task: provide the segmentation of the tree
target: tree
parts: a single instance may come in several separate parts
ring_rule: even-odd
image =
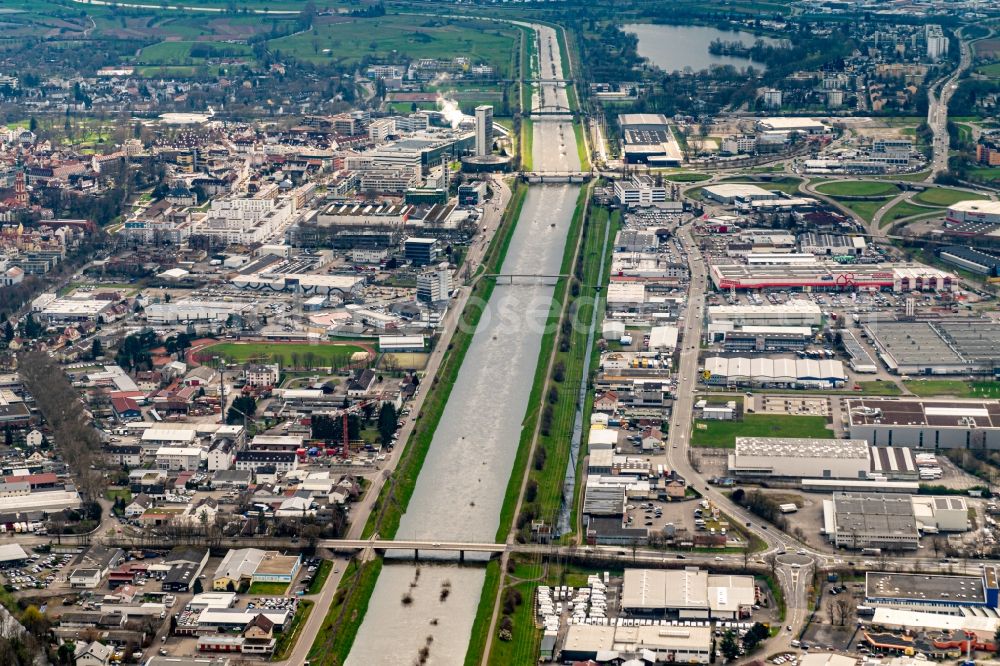
[[[736,659],[740,654],[740,649],[734,630],[727,630],[723,635],[720,646],[720,649],[724,657],[728,660]]]
[[[193,592],[195,595],[203,593],[203,586],[200,579],[196,578],[193,585]]]
[[[103,355],[103,351],[101,343],[99,339],[95,337],[92,344],[91,351],[91,355],[92,359],[97,359]]]
[[[768,637],[769,633],[767,627],[757,621],[747,632],[744,636],[742,640],[745,653],[749,654],[764,640]]]
[[[11,322],[9,320],[5,322],[3,332],[3,336],[6,342],[11,342],[15,336],[15,331]]]
[[[21,615],[20,622],[29,633],[36,637],[41,638],[46,636],[50,627],[50,623],[45,614],[41,612],[37,606],[29,605]]]
[[[235,399],[227,412],[226,421],[229,425],[244,423],[244,419],[252,421],[256,412],[256,400],[251,396],[240,396]]]
[[[388,402],[383,404],[379,412],[378,419],[378,428],[380,439],[383,444],[388,444],[391,440],[397,429],[397,413],[394,405]]]

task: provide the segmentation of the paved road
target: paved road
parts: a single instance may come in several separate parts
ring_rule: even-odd
[[[971,41],[961,40],[961,28],[958,33],[960,44],[960,61],[958,67],[949,75],[937,84],[931,86],[928,90],[929,101],[927,122],[933,133],[933,153],[930,172],[924,181],[933,182],[935,177],[948,169],[948,156],[950,144],[947,127],[950,100],[957,86],[957,82],[962,73],[971,66],[972,56]]]

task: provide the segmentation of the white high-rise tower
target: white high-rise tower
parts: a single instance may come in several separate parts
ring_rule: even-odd
[[[475,113],[476,132],[475,151],[476,156],[483,156],[488,155],[492,152],[493,134],[493,107],[488,105],[476,106]]]

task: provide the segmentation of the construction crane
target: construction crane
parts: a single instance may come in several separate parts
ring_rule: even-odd
[[[341,455],[345,460],[349,455],[349,443],[350,443],[348,422],[349,416],[360,412],[369,405],[378,405],[379,399],[370,399],[355,404],[341,410],[333,416],[341,415],[342,421],[343,442]]]

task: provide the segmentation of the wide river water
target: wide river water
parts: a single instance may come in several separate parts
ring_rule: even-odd
[[[516,453],[554,288],[551,280],[528,280],[510,285],[498,284],[475,334],[435,434],[412,498],[396,535],[402,539],[490,542],[495,539],[501,508]],[[483,566],[439,562],[419,564],[388,559],[378,580],[365,618],[347,661],[347,666],[414,664],[426,647],[426,664],[461,664],[464,660],[485,578]],[[580,185],[539,185],[530,187],[502,268],[502,273],[558,274]],[[571,120],[550,116],[534,120],[533,167],[535,171],[579,171],[580,165]],[[544,79],[562,71],[554,30],[536,25],[539,41],[539,69]],[[541,96],[535,94],[534,106],[567,105],[565,90],[549,84]]]

